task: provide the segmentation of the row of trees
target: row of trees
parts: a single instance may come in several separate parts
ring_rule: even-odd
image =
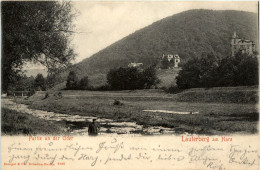
[[[48,77],[46,78],[41,74],[36,74],[38,75],[34,78],[33,76],[28,77],[25,75],[18,79],[18,81],[16,83],[9,87],[9,91],[41,91],[45,91],[48,87],[49,89],[48,82]]]
[[[156,72],[155,65],[147,67],[143,70],[141,70],[135,67],[123,68],[121,67],[117,69],[113,69],[108,72],[107,77],[107,82],[111,90],[125,90],[144,89],[148,89],[155,85],[159,83],[159,81],[156,75]]]
[[[155,85],[159,83],[159,81],[156,75],[156,72],[155,65],[142,69],[141,69],[134,67],[123,68],[121,67],[117,69],[112,69],[108,72],[107,77],[107,85],[105,86],[94,88],[89,86],[89,83],[88,76],[86,76],[79,80],[75,72],[74,71],[70,71],[68,76],[67,79],[66,86],[66,90],[127,90],[144,89],[148,89]]]
[[[176,79],[177,89],[199,88],[219,87],[232,86],[241,86],[258,85],[259,82],[258,77],[258,60],[256,54],[252,55],[238,53],[233,57],[226,57],[221,59],[216,57],[212,54],[205,54],[199,58],[195,57],[184,64]],[[155,65],[142,69],[134,67],[112,69],[108,72],[107,77],[107,86],[99,89],[104,90],[124,90],[147,89],[157,85],[159,81],[156,75],[156,69]],[[71,71],[68,77],[66,87],[68,89],[81,89],[83,90],[90,89],[94,90],[88,86],[89,81],[87,76],[83,78],[79,81],[77,77],[75,72]]]
[[[79,80],[75,72],[74,71],[70,71],[68,76],[67,79],[66,86],[66,90],[85,90],[89,89],[89,83],[88,76],[86,76]]]
[[[183,65],[182,69],[179,74],[176,78],[176,83],[179,89],[206,87],[214,87],[237,86],[258,85],[258,60],[256,55],[250,55],[239,53],[237,55],[233,57],[228,57],[221,59],[215,57],[211,54],[204,56],[200,58],[193,58]]]
[[[176,78],[176,82],[178,89],[197,88],[222,87],[227,86],[237,86],[258,85],[258,60],[256,56],[247,55],[247,54],[238,53],[235,57],[228,57],[221,59],[217,58],[212,54],[204,55],[199,58],[194,58],[183,65],[182,69]],[[145,89],[149,89],[158,84],[159,80],[156,75],[156,68],[154,64],[144,69],[140,69],[135,67],[112,69],[107,73],[107,86],[96,88],[90,87],[88,76],[79,79],[74,71],[70,71],[67,78],[66,89],[69,90],[126,90]],[[14,90],[45,90],[52,87],[55,77],[51,76],[44,78],[42,74],[38,74],[36,78],[23,76],[17,83]]]

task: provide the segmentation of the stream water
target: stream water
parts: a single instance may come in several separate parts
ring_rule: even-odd
[[[74,115],[57,113],[39,110],[32,109],[28,108],[28,105],[22,104],[16,104],[13,100],[9,99],[2,98],[2,107],[33,115],[34,116],[45,120],[58,121],[66,121],[67,131],[76,135],[88,135],[88,125],[92,120],[92,119],[96,118],[101,128],[100,129],[99,134],[104,135],[131,135],[135,136],[144,135],[159,135],[164,134],[171,135],[175,134],[174,129],[157,126],[146,126],[140,125],[135,122],[117,122],[111,119],[93,117],[88,116]]]

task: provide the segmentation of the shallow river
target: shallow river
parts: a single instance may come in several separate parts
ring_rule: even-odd
[[[171,135],[175,134],[174,129],[161,127],[161,126],[148,126],[139,125],[135,122],[117,122],[111,119],[100,118],[94,117],[77,115],[73,115],[57,113],[38,110],[28,108],[28,106],[23,104],[17,104],[11,100],[2,98],[2,107],[33,115],[34,116],[42,119],[56,121],[66,121],[67,131],[76,135],[87,135],[88,131],[88,125],[92,120],[92,119],[96,118],[101,128],[99,134],[112,136],[115,135],[131,135],[135,136],[148,135],[160,135],[164,134]]]

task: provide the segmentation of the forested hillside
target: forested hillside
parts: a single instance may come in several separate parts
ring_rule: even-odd
[[[236,11],[225,11],[203,10],[190,10],[165,18],[137,31],[86,59],[79,63],[74,65],[73,68],[77,73],[80,78],[86,75],[95,76],[97,74],[106,74],[111,68],[126,67],[131,62],[142,62],[146,66],[156,62],[163,53],[169,53],[178,54],[181,58],[181,64],[196,56],[200,56],[204,53],[208,54],[211,53],[215,56],[221,58],[228,56],[231,53],[230,46],[231,37],[234,31],[241,37],[257,42],[257,33],[258,27],[257,18],[257,14],[248,12]],[[63,73],[62,77],[67,76],[67,73]]]

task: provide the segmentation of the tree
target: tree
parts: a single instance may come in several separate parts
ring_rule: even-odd
[[[55,84],[56,82],[57,84],[56,80],[56,76],[55,75],[57,74],[51,74],[53,75],[48,74],[46,78],[46,86],[48,89],[53,87]]]
[[[143,70],[133,67],[128,68],[124,68],[120,67],[119,69],[113,69],[108,72],[107,76],[107,80],[108,84],[112,90],[132,90],[139,89],[150,88],[158,83],[158,79],[156,75],[155,65],[146,68]]]
[[[219,67],[218,67],[216,72],[218,72],[214,75],[215,79],[215,83],[214,86],[218,87],[233,86],[236,84],[234,77],[236,76],[237,68],[237,60],[233,57],[227,56],[229,57],[223,58],[220,62]]]
[[[199,63],[199,59],[197,58],[193,58],[183,65],[182,69],[179,73],[179,74],[176,78],[176,83],[179,88],[182,89],[192,88],[199,87],[199,81],[201,72]]]
[[[47,67],[49,72],[54,72],[59,69],[67,66],[74,57],[74,53],[70,45],[70,41],[69,37],[71,36],[72,20],[74,16],[70,2],[46,1],[36,2],[29,1],[25,2],[21,1],[8,2],[6,1],[1,3],[2,15],[2,87],[5,92],[10,85],[14,83],[20,75],[24,63],[29,62],[41,63]]]
[[[164,56],[161,61],[161,68],[164,69],[168,69],[170,63],[169,62],[167,57],[165,56]]]
[[[25,74],[25,76],[21,77],[18,81],[15,88],[16,91],[27,91],[34,90],[34,82],[35,80],[33,76],[29,77],[28,78]]]
[[[148,89],[149,89],[153,86],[157,85],[159,83],[159,79],[157,78],[156,71],[156,65],[151,65],[153,66],[150,66],[144,69],[143,73],[142,74],[143,88]]]
[[[237,73],[237,77],[235,77],[235,83],[236,81],[238,85],[258,85],[259,83],[259,76],[258,72],[259,68],[258,67],[258,61],[256,57],[255,57],[248,56],[244,57],[242,61],[239,63]]]
[[[40,90],[45,91],[46,89],[46,81],[42,74],[37,74],[37,75],[34,81],[34,86],[36,90]]]
[[[74,90],[78,88],[78,79],[75,72],[74,71],[70,71],[68,76],[66,85],[66,89],[70,90]]]
[[[140,80],[140,76],[139,72],[136,67],[124,68],[120,67],[119,69],[113,69],[108,72],[107,77],[107,81],[112,90],[129,90],[138,89],[139,84]],[[141,86],[140,88],[142,88]]]
[[[191,88],[204,87],[210,87],[214,86],[215,81],[215,77],[213,75],[215,74],[219,64],[218,58],[217,58],[212,54],[203,54],[201,58],[196,57],[184,64],[179,74],[176,78],[176,82],[177,86],[181,89]]]
[[[224,59],[222,59],[221,63],[217,71],[219,73],[215,76],[216,78],[216,85],[214,86],[239,86],[254,85],[258,85],[258,60],[256,56],[255,55],[251,55],[243,54],[240,52],[233,57],[228,57]]]
[[[176,83],[178,88],[182,89],[202,87],[206,88],[210,87],[233,86],[239,86],[258,85],[258,61],[257,56],[238,53],[233,57],[226,57],[220,60],[220,61],[212,55],[204,56],[200,58],[195,58],[189,61],[183,65],[182,69],[179,74],[176,78]]]
[[[218,69],[219,63],[218,58],[214,56],[211,52],[211,54],[204,54],[200,60],[199,61],[200,69],[201,71],[199,76],[200,78],[199,86],[202,87],[210,87],[214,86],[215,80],[215,76],[213,76],[216,72],[217,67]]]
[[[79,82],[78,87],[78,88],[82,90],[86,90],[88,87],[89,79],[88,81],[88,76],[83,77]]]
[[[50,89],[51,88],[55,86],[57,84],[64,82],[60,74],[58,73],[54,74],[48,74],[46,80],[46,88]]]

